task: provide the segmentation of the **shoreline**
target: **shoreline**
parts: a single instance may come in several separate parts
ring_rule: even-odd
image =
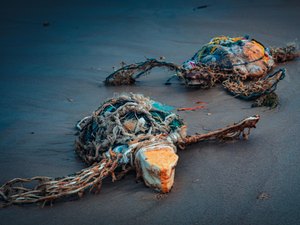
[[[105,87],[102,82],[109,73],[122,61],[129,63],[143,61],[145,57],[154,58],[165,56],[166,60],[179,64],[189,58],[214,36],[223,35],[234,36],[247,34],[268,46],[281,46],[300,37],[299,25],[300,17],[300,4],[296,2],[267,1],[262,4],[258,1],[248,2],[234,1],[224,2],[216,0],[208,2],[155,1],[101,2],[97,1],[83,2],[44,2],[32,1],[28,3],[7,3],[0,11],[1,24],[0,47],[2,51],[1,65],[0,136],[0,184],[15,177],[30,177],[39,175],[57,177],[73,173],[85,167],[74,152],[75,125],[78,120],[91,114],[103,101],[117,93],[130,92],[141,93],[155,100],[177,108],[190,106],[197,101],[207,101],[207,109],[190,112],[177,112],[187,124],[189,134],[220,128],[249,116],[258,114],[262,117],[256,129],[252,130],[249,140],[220,143],[202,143],[191,146],[188,150],[179,151],[179,162],[176,168],[175,183],[171,192],[164,198],[141,183],[136,183],[134,174],[130,174],[120,181],[114,183],[105,180],[100,195],[87,194],[78,201],[60,201],[42,209],[35,205],[22,207],[14,206],[0,210],[1,224],[115,224],[296,224],[300,219],[300,177],[298,173],[300,168],[299,139],[296,135],[300,133],[299,112],[300,82],[298,78],[300,60],[278,65],[287,69],[287,75],[278,85],[276,92],[279,96],[280,106],[272,111],[265,108],[251,108],[251,103],[237,99],[227,93],[219,86],[207,90],[189,89],[175,82],[168,87],[163,84],[172,73],[162,69],[156,70],[133,86]],[[256,199],[262,193],[268,193],[271,198],[264,200]],[[50,23],[43,27],[45,21]]]

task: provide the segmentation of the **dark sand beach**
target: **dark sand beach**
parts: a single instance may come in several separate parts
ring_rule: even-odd
[[[248,116],[260,114],[261,120],[248,141],[237,141],[225,143],[200,143],[178,153],[180,158],[176,170],[175,185],[169,194],[163,196],[135,181],[135,173],[129,174],[123,180],[113,183],[106,181],[99,195],[88,194],[76,201],[60,201],[44,208],[34,205],[24,207],[16,206],[0,209],[0,225],[66,224],[79,225],[90,224],[116,225],[133,224],[171,224],[190,225],[194,224],[241,225],[296,225],[300,223],[300,115],[300,64],[299,60],[280,65],[288,70],[284,80],[280,82],[276,91],[280,98],[280,106],[275,109],[251,108],[251,103],[237,99],[229,95],[219,86],[208,90],[190,89],[176,82],[170,86],[162,85],[172,73],[166,70],[155,70],[135,86],[105,87],[102,82],[109,73],[123,61],[130,63],[142,61],[147,57],[157,58],[163,56],[169,61],[179,64],[192,56],[199,48],[213,37],[219,35],[238,36],[247,34],[268,46],[282,46],[300,37],[300,3],[296,1],[258,1],[223,1],[219,0],[203,1],[42,1],[13,1],[2,3],[0,10],[0,50],[1,54],[0,71],[0,184],[15,177],[29,177],[40,175],[56,177],[70,174],[86,167],[74,153],[75,127],[76,122],[96,109],[101,102],[117,93],[128,92],[141,93],[154,99],[175,107],[193,106],[196,101],[207,101],[207,108],[193,112],[178,112],[187,123],[189,133],[202,132],[225,126]],[[268,199],[258,199],[259,193],[267,193]]]

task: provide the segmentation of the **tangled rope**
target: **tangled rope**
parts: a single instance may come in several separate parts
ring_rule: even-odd
[[[222,84],[225,89],[229,92],[236,97],[238,97],[246,100],[250,100],[255,99],[263,95],[266,95],[271,93],[275,91],[278,83],[280,80],[284,79],[285,75],[285,69],[280,69],[274,73],[265,77],[261,78],[256,81],[250,82],[247,83],[240,80],[233,80],[235,79],[229,80],[225,80]]]
[[[181,67],[175,64],[157,60],[158,59],[147,59],[146,61],[138,63],[128,65],[124,66],[108,76],[105,80],[104,84],[113,86],[126,85],[134,84],[136,80],[137,79],[148,72],[153,68],[158,67],[165,67],[172,71],[180,72],[182,69]]]
[[[150,99],[138,94],[133,94],[129,95],[122,95],[117,98],[114,98],[107,101],[95,111],[91,117],[82,125],[83,120],[78,125],[81,129],[80,134],[76,141],[76,150],[78,155],[88,164],[93,163],[102,159],[102,153],[106,152],[109,149],[117,146],[128,145],[128,143],[141,139],[145,140],[150,137],[160,134],[175,134],[182,135],[181,130],[183,127],[183,121],[176,114],[166,111],[163,106],[159,103],[151,101]]]
[[[271,51],[272,56],[275,62],[280,63],[287,62],[285,61],[290,61],[300,56],[300,55],[295,44],[289,44],[285,47],[279,48],[272,48]]]
[[[122,95],[104,102],[90,117],[86,117],[77,124],[80,134],[76,141],[76,150],[79,156],[90,166],[74,174],[68,176],[57,178],[53,178],[41,176],[30,178],[16,178],[3,184],[0,188],[0,200],[3,206],[18,204],[35,203],[40,202],[44,205],[58,199],[70,196],[77,196],[82,197],[86,190],[97,193],[101,187],[103,179],[110,176],[114,182],[122,177],[130,170],[135,169],[138,175],[141,173],[136,160],[136,154],[146,146],[168,146],[184,148],[188,145],[202,141],[216,139],[224,140],[230,138],[237,138],[241,136],[247,140],[251,128],[255,128],[256,123],[259,121],[259,116],[250,117],[238,123],[219,130],[203,134],[198,134],[191,136],[186,136],[186,126],[179,116],[167,110],[165,105],[151,100],[141,95],[129,94],[131,95]]]
[[[104,159],[100,162],[92,166],[82,170],[72,175],[61,178],[53,178],[41,176],[30,178],[16,178],[4,184],[0,189],[0,195],[4,201],[3,206],[7,206],[13,204],[21,204],[43,202],[43,206],[48,202],[52,203],[53,200],[76,194],[81,197],[86,189],[90,189],[91,193],[94,189],[96,193],[100,191],[102,180],[110,175],[114,177],[112,172],[117,168],[120,155],[116,157],[112,157]],[[29,187],[24,187],[24,185],[28,185]],[[29,186],[34,186],[33,189]]]
[[[275,66],[274,62],[279,63],[292,60],[300,56],[295,44],[291,44],[281,48],[273,48],[270,50],[254,39],[249,40],[248,37],[243,37],[231,38],[222,36],[213,39],[207,44],[202,47],[193,57],[182,64],[178,65],[154,59],[147,59],[146,61],[124,66],[107,77],[105,81],[105,85],[127,85],[134,84],[136,80],[144,74],[149,72],[152,68],[159,67],[165,67],[172,71],[175,71],[175,75],[168,79],[166,84],[170,84],[170,81],[175,77],[182,81],[188,86],[194,86],[205,89],[213,87],[218,83],[222,83],[225,89],[235,96],[245,100],[252,100],[274,92],[278,82],[284,78],[285,70],[280,69],[272,75],[267,74]],[[281,74],[278,78],[277,74]]]
[[[260,118],[258,115],[254,115],[256,116],[249,117],[235,124],[229,126],[225,128],[223,128],[204,134],[198,134],[184,138],[180,144],[183,146],[185,146],[203,141],[212,140],[226,140],[239,138],[241,136],[245,139],[247,140],[249,136],[251,128],[256,128],[256,124],[257,124]]]

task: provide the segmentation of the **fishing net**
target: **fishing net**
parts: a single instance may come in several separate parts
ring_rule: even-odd
[[[220,36],[212,39],[209,43],[205,45],[190,59],[186,61],[181,65],[177,65],[173,63],[169,63],[159,60],[153,59],[149,59],[143,62],[124,66],[107,77],[105,81],[105,85],[123,85],[134,84],[136,80],[145,74],[155,67],[165,67],[175,72],[174,76],[167,80],[166,84],[170,84],[170,82],[174,77],[178,78],[188,86],[192,86],[202,88],[210,88],[214,86],[218,83],[222,83],[224,88],[237,97],[247,100],[251,100],[275,91],[278,82],[284,78],[284,71],[282,68],[273,74],[281,74],[280,79],[276,76],[267,74],[272,70],[276,64],[294,59],[299,57],[299,53],[295,45],[291,44],[285,47],[268,49],[259,42],[248,37],[238,37],[232,38],[224,36]]]
[[[174,171],[178,158],[176,154],[176,146],[182,149],[188,145],[201,141],[218,139],[223,140],[242,137],[247,139],[251,128],[255,128],[256,124],[259,120],[259,116],[250,117],[225,128],[203,134],[198,134],[190,136],[186,136],[186,126],[180,117],[171,111],[169,107],[140,95],[132,94],[128,95],[121,95],[106,101],[90,116],[83,118],[77,125],[79,135],[76,141],[76,152],[90,166],[80,171],[64,177],[54,178],[42,176],[30,178],[16,178],[6,183],[0,187],[0,198],[3,207],[13,204],[19,204],[40,202],[45,204],[54,200],[69,196],[77,196],[82,197],[86,189],[96,193],[100,191],[103,179],[110,176],[114,182],[119,179],[132,169],[136,170],[138,176],[142,177],[146,185],[163,192],[168,192],[173,185]],[[167,165],[160,165],[163,161]]]
[[[108,149],[123,145],[125,149],[131,141],[146,140],[154,136],[162,134],[166,134],[175,138],[183,138],[180,136],[185,136],[183,133],[185,127],[178,115],[166,110],[168,107],[153,101],[141,95],[135,95],[122,95],[117,98],[110,99],[94,112],[93,116],[87,118],[79,123],[78,125],[81,131],[79,137],[76,142],[76,147],[78,155],[88,164],[101,160],[103,151],[105,153]]]
[[[264,75],[271,69],[274,64],[273,60],[268,49],[261,44],[255,40],[250,40],[246,37],[228,38],[230,37],[220,36],[212,39],[209,43],[205,45],[189,60],[183,63],[183,68],[190,69],[196,67],[200,64],[208,65],[225,70],[229,71],[239,77],[243,79],[251,78],[260,77]]]
[[[261,78],[256,81],[249,82],[245,82],[241,80],[237,79],[231,79],[225,80],[222,84],[225,89],[233,95],[240,98],[247,100],[251,100],[256,99],[261,96],[267,95],[275,91],[278,83],[280,80],[284,79],[285,75],[285,69],[281,69],[276,72],[272,74],[265,77]]]
[[[157,60],[158,59],[147,59],[146,61],[138,63],[127,65],[124,66],[108,76],[105,80],[105,84],[109,86],[109,85],[113,86],[126,85],[134,84],[139,77],[148,73],[152,68],[157,67],[164,67],[169,69],[173,71],[179,72],[183,69],[181,67],[175,64]]]

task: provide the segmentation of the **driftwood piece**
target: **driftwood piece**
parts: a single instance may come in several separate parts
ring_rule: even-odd
[[[259,114],[254,116],[250,117],[249,117],[237,123],[215,131],[209,132],[205,134],[197,134],[192,136],[186,137],[183,141],[182,140],[181,147],[203,141],[212,140],[216,139],[223,140],[237,138],[242,134],[242,135],[244,139],[248,139],[248,135],[250,134],[250,129],[252,128],[256,128],[256,124],[257,124],[260,118]]]

